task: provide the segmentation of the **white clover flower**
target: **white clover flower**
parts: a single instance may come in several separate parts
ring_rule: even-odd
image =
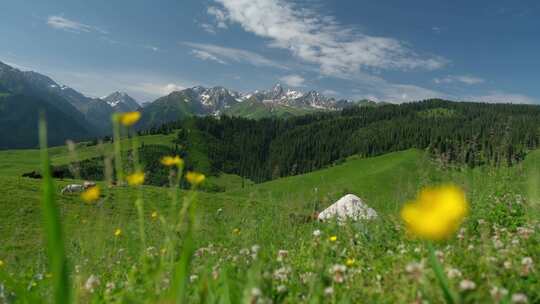
[[[275,280],[281,281],[283,282],[288,280],[288,277],[291,271],[290,267],[282,267],[276,270],[275,269],[273,276]]]
[[[411,262],[406,265],[405,270],[410,277],[416,281],[420,281],[423,276],[424,270],[424,266],[423,262]]]
[[[317,238],[321,236],[321,232],[318,228],[317,230],[314,230],[313,233],[313,237],[316,237]]]
[[[494,300],[498,302],[508,295],[508,290],[504,288],[500,288],[495,286],[490,290],[490,294]]]
[[[326,296],[330,296],[333,295],[334,291],[333,287],[331,286],[328,287],[324,289],[324,293]]]
[[[533,265],[533,259],[530,257],[525,257],[523,258],[522,259],[521,264],[524,266],[528,267],[532,267]]]
[[[98,286],[100,285],[100,281],[98,277],[94,275],[91,275],[87,280],[85,284],[85,288],[88,292],[93,293]]]
[[[288,256],[289,252],[286,250],[279,250],[278,253],[277,261],[279,262],[283,262]]]
[[[107,283],[106,284],[106,291],[105,289],[106,294],[111,294],[114,290],[115,288],[116,290],[116,284],[113,282],[109,282]]]
[[[285,293],[287,291],[287,287],[284,285],[278,285],[276,289],[278,293]]]
[[[262,293],[260,289],[256,287],[253,287],[251,290],[251,295],[253,298],[257,298],[263,295],[262,294]]]
[[[260,250],[261,247],[258,245],[256,244],[251,247],[251,251],[253,254],[257,254]]]
[[[461,291],[468,291],[473,290],[476,288],[476,284],[472,281],[467,279],[460,281],[459,287]]]
[[[523,276],[527,276],[531,271],[533,267],[533,259],[530,257],[523,257],[521,263],[522,267],[522,271],[521,275]]]
[[[523,303],[528,303],[528,299],[526,295],[522,293],[516,293],[512,295],[511,300],[512,303],[520,304]]]
[[[459,270],[459,269],[454,268],[450,268],[448,269],[447,270],[447,274],[448,278],[452,279],[461,277],[462,275],[462,274]]]

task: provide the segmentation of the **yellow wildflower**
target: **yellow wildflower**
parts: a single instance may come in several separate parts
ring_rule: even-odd
[[[153,220],[157,219],[158,215],[157,211],[153,211],[155,212],[152,212],[151,217]]]
[[[346,265],[346,266],[350,267],[354,265],[356,261],[354,260],[356,259],[349,258],[348,260],[347,258]]]
[[[332,242],[336,242],[337,240],[337,236],[334,235],[334,236],[329,237],[329,241]]]
[[[449,237],[456,231],[468,212],[468,204],[466,200],[464,192],[458,187],[453,185],[446,185],[432,188],[427,188],[420,192],[416,201],[405,204],[401,211],[401,216],[406,225],[408,232],[412,235],[422,239],[437,241],[445,239]]]
[[[186,175],[186,179],[190,184],[194,186],[198,185],[204,181],[205,179],[205,175],[200,173],[194,172],[188,172]]]
[[[233,228],[233,234],[238,235],[239,235],[241,231],[240,230],[239,228],[235,228],[234,230]]]
[[[97,186],[93,186],[84,191],[81,195],[81,197],[85,202],[90,203],[95,201],[99,199],[100,195],[100,188]]]
[[[145,178],[145,174],[142,172],[139,171],[127,176],[126,179],[129,185],[133,186],[142,185],[144,182]]]
[[[141,113],[137,111],[132,111],[134,112],[128,112],[120,114],[119,113],[118,119],[121,124],[125,126],[131,126],[135,124],[140,118],[141,117]]]
[[[117,228],[114,233],[115,238],[116,237],[120,237],[122,234],[122,230],[119,228]]]
[[[175,156],[164,156],[161,160],[161,162],[163,165],[171,167],[171,166],[175,166],[179,167],[183,166],[184,163],[183,159],[177,155]]]

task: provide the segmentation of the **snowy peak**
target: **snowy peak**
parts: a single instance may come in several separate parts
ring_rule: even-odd
[[[316,91],[310,91],[306,93],[288,88],[284,88],[281,84],[277,83],[271,90],[261,91],[257,91],[244,96],[249,96],[249,98],[254,98],[258,101],[267,104],[276,104],[285,105],[293,107],[306,108],[311,108],[327,110],[337,110],[342,108],[347,104],[342,101],[337,101],[333,98],[325,96]]]
[[[109,105],[116,111],[120,112],[124,112],[137,110],[140,106],[138,102],[136,101],[126,93],[116,91],[107,96],[100,98],[104,101]]]

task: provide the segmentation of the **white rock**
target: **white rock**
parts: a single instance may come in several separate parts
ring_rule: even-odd
[[[318,219],[322,221],[325,221],[336,218],[338,222],[341,222],[349,220],[355,221],[362,220],[369,220],[374,219],[378,216],[376,211],[365,204],[358,196],[351,194],[347,194],[332,205],[330,206],[319,214]]]

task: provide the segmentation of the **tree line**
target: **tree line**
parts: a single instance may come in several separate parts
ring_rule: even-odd
[[[473,103],[467,102],[453,102],[436,99],[397,105],[389,104],[376,107],[351,107],[338,112],[317,113],[288,119],[268,118],[257,120],[226,116],[216,117],[194,117],[186,121],[171,123],[149,130],[146,134],[166,132],[177,129],[196,128],[205,138],[206,150],[214,171],[232,173],[260,182],[280,177],[304,173],[323,168],[355,154],[365,157],[377,156],[385,153],[413,148],[426,150],[436,159],[446,165],[456,164],[474,167],[483,165],[510,166],[523,160],[528,151],[540,147],[540,106],[526,105]]]

